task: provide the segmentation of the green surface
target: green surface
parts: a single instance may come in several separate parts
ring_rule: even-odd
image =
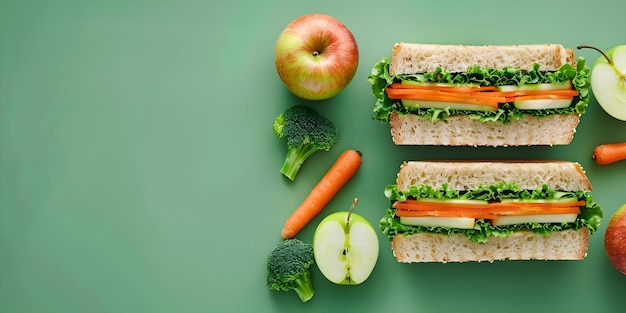
[[[0,0],[0,312],[319,312],[323,310],[373,312],[401,311],[420,312],[623,312],[626,277],[612,268],[605,254],[602,241],[608,218],[625,200],[626,162],[598,167],[589,158],[597,144],[626,140],[626,124],[609,117],[593,100],[569,146],[493,148],[397,147],[391,143],[388,126],[371,120],[373,100],[366,78],[372,65],[383,56],[389,56],[395,41],[455,44],[501,44],[560,43],[571,48],[583,43],[606,49],[625,42],[621,30],[626,29],[623,1],[572,2],[568,1],[401,1],[393,4],[382,1],[38,1]],[[573,262],[512,262],[452,264],[397,264],[382,234],[379,263],[363,286],[339,286],[329,283],[315,267],[312,274],[317,295],[304,305],[294,293],[274,292],[265,287],[265,256],[280,239],[280,231],[286,218],[339,155],[346,148],[357,148],[365,154],[362,168],[329,205],[297,238],[311,242],[315,225],[327,214],[348,209],[354,196],[359,198],[357,212],[376,225],[388,203],[382,189],[394,181],[400,162],[411,159],[530,158],[579,160],[594,185],[594,199],[603,206],[607,218],[591,240],[587,259]],[[358,40],[361,64],[352,83],[339,96],[324,102],[302,102],[285,90],[273,66],[273,45],[279,33],[293,18],[312,12],[328,13],[346,24]],[[312,156],[292,183],[278,173],[287,148],[271,131],[271,122],[280,111],[299,102],[313,106],[336,122],[342,137],[334,149]],[[576,53],[592,61],[600,55],[587,49]]]

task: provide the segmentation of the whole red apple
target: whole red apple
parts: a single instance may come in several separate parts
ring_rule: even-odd
[[[308,14],[295,19],[280,33],[275,46],[275,65],[280,78],[289,90],[298,97],[309,100],[322,100],[330,98],[336,95],[346,87],[355,75],[358,65],[359,54],[356,40],[348,28],[342,23],[333,17],[323,14]]]
[[[610,261],[614,267],[622,273],[626,275],[626,204],[624,204],[616,211],[609,221],[605,234],[605,249]]]

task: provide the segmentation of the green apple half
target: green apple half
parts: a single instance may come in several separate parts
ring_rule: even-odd
[[[357,214],[349,212],[337,212],[329,215],[320,222],[314,234],[313,245],[315,261],[322,274],[331,282],[344,285],[356,285],[362,283],[369,277],[375,266],[379,253],[379,243],[376,232],[370,223],[363,217]]]
[[[594,63],[591,75],[591,85],[594,96],[600,105],[608,114],[617,119],[624,121],[626,120],[626,45],[620,45],[611,49]]]

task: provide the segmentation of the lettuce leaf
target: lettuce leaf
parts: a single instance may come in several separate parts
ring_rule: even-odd
[[[490,236],[506,236],[515,231],[528,230],[544,235],[549,235],[553,232],[569,229],[578,230],[587,227],[591,234],[598,230],[603,214],[601,208],[593,199],[589,192],[585,191],[572,192],[554,190],[545,185],[540,188],[532,190],[520,189],[516,184],[503,182],[489,186],[482,186],[475,190],[464,192],[448,189],[446,183],[439,188],[426,185],[413,186],[407,191],[399,191],[396,185],[388,185],[385,190],[385,195],[389,200],[389,206],[379,224],[381,231],[390,241],[398,234],[408,235],[420,232],[436,233],[445,235],[458,234],[465,234],[472,242],[486,242]],[[501,226],[493,226],[487,221],[478,219],[474,229],[463,229],[440,227],[414,226],[401,224],[399,217],[395,216],[396,210],[390,206],[396,201],[403,201],[409,198],[427,198],[442,199],[471,199],[493,201],[507,199],[550,199],[575,198],[586,202],[585,207],[581,207],[581,212],[576,220],[571,223],[529,223]]]
[[[585,58],[579,57],[575,68],[570,64],[565,64],[555,72],[540,72],[537,63],[531,70],[525,71],[508,67],[501,69],[486,68],[478,66],[470,66],[465,73],[454,73],[446,72],[439,68],[432,73],[390,76],[389,71],[390,60],[384,57],[374,65],[368,79],[372,86],[372,93],[376,98],[373,111],[373,119],[385,123],[389,123],[389,116],[392,111],[396,111],[402,114],[415,114],[434,122],[453,115],[465,115],[483,121],[499,121],[506,124],[515,119],[519,119],[526,115],[532,115],[543,117],[553,114],[585,113],[589,102],[590,80],[591,69],[585,64]],[[417,106],[413,107],[405,107],[399,100],[389,99],[385,91],[386,87],[392,83],[404,81],[427,82],[455,84],[477,84],[484,86],[518,85],[544,83],[560,83],[572,80],[573,87],[580,93],[574,99],[571,106],[567,108],[540,110],[518,110],[510,103],[502,105],[497,112],[488,112],[448,109],[422,109]]]

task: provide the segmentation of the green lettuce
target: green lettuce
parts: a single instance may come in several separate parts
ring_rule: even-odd
[[[542,117],[553,114],[564,114],[577,113],[582,114],[587,110],[590,94],[590,68],[586,66],[584,58],[579,57],[575,67],[570,64],[563,65],[555,72],[549,72],[539,71],[539,67],[536,63],[531,70],[525,71],[508,67],[501,69],[486,68],[478,66],[471,66],[463,73],[454,73],[446,72],[439,68],[432,73],[390,76],[389,71],[390,60],[386,56],[374,65],[368,79],[372,86],[372,93],[376,98],[373,111],[373,119],[385,123],[389,123],[389,116],[392,111],[396,111],[402,114],[414,114],[433,121],[442,120],[449,116],[456,115],[465,115],[483,121],[499,121],[506,124],[515,119],[519,119],[526,115],[532,115]],[[496,86],[547,83],[561,83],[572,81],[573,86],[580,94],[573,99],[571,106],[566,108],[541,110],[518,110],[510,103],[502,104],[497,112],[489,112],[449,109],[422,109],[418,106],[406,107],[398,100],[389,98],[384,89],[392,83],[403,81],[456,84],[477,84],[483,86]]]
[[[379,224],[381,231],[390,241],[398,234],[408,235],[420,232],[434,233],[443,235],[464,234],[473,242],[486,242],[490,236],[506,236],[515,231],[527,230],[544,235],[549,235],[553,232],[569,229],[580,230],[587,226],[591,234],[598,230],[603,214],[601,208],[593,199],[588,191],[579,191],[575,192],[554,190],[545,185],[540,188],[532,190],[520,189],[515,183],[500,183],[490,186],[483,186],[473,191],[461,191],[448,189],[447,184],[442,185],[440,189],[426,185],[412,186],[406,191],[399,191],[396,185],[386,186],[385,193],[389,200],[389,206]],[[570,223],[529,223],[500,226],[494,226],[482,219],[478,219],[474,229],[462,229],[441,227],[414,226],[401,224],[399,217],[395,216],[396,210],[390,206],[396,201],[403,201],[409,198],[462,199],[474,200],[500,201],[504,199],[551,199],[574,198],[585,201],[586,205],[581,208],[581,212],[575,221]]]

